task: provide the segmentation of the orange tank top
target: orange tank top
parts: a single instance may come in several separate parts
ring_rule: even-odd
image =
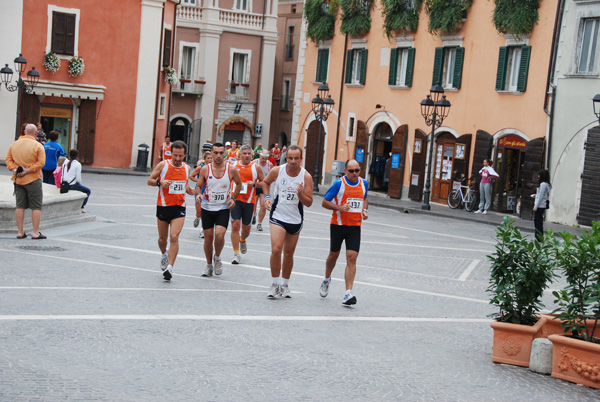
[[[163,160],[168,160],[172,159],[171,150],[171,146],[172,144],[169,145],[163,144]]]
[[[238,161],[235,166],[238,170],[242,183],[242,188],[236,200],[246,203],[255,203],[255,186],[248,186],[246,182],[252,182],[256,183],[257,179],[257,174],[256,167],[254,162],[252,162],[248,165],[243,165]]]
[[[363,204],[366,192],[366,182],[361,177],[356,184],[352,185],[347,181],[345,175],[341,179],[341,185],[338,192],[332,201],[334,204],[339,205],[350,204],[351,209],[347,212],[337,211],[333,211],[331,222],[332,225],[360,226],[362,223],[362,216]]]
[[[159,189],[157,204],[159,206],[175,206],[177,205],[185,207],[186,206],[185,191],[190,171],[189,170],[189,166],[184,163],[179,167],[175,167],[170,160],[166,160],[159,176],[160,181],[171,180],[172,184],[167,188],[161,186]]]

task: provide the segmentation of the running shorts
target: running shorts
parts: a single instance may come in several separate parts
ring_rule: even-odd
[[[182,206],[178,205],[172,206],[157,206],[156,217],[160,220],[169,223],[175,219],[182,218],[186,218],[186,208]]]
[[[252,219],[254,211],[254,203],[247,203],[237,200],[236,199],[234,208],[231,211],[231,219],[232,221],[241,219],[243,225],[250,226]]]
[[[288,234],[293,235],[298,235],[303,227],[303,223],[297,224],[290,224],[276,219],[272,217],[270,217],[269,222],[276,225],[280,226],[284,228]]]
[[[230,210],[226,208],[216,211],[210,211],[203,208],[201,210],[202,228],[205,230],[210,229],[214,229],[215,226],[221,226],[227,229],[229,221],[230,215]]]
[[[345,241],[346,246],[346,250],[356,251],[358,253],[360,248],[361,234],[361,226],[333,225],[330,225],[330,251],[335,252],[340,252],[342,243]]]

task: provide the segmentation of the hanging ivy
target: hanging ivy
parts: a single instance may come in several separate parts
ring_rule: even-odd
[[[370,31],[371,21],[370,11],[374,4],[372,0],[341,0],[341,6],[343,13],[340,31],[351,36],[361,36],[366,34]]]
[[[383,7],[382,12],[385,21],[383,28],[388,38],[391,38],[397,32],[403,31],[416,32],[419,20],[419,14],[423,0],[381,0],[382,5]]]
[[[339,4],[337,0],[306,0],[304,7],[304,16],[307,22],[307,29],[306,34],[316,45],[320,42],[332,39],[335,32],[335,18]]]
[[[428,31],[433,34],[454,34],[461,28],[462,20],[466,17],[468,9],[472,6],[473,0],[425,0],[425,9],[429,17],[429,24]]]
[[[519,36],[529,34],[539,19],[539,15],[538,10],[540,6],[539,0],[495,0],[495,8],[493,16],[493,22],[498,32],[503,33],[509,33]]]

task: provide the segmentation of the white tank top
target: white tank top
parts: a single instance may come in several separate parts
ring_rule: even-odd
[[[229,175],[230,164],[228,162],[224,162],[225,168],[224,174],[220,177],[214,176],[212,169],[212,163],[208,165],[208,177],[206,181],[206,187],[202,201],[202,208],[209,211],[217,211],[228,208],[226,202],[230,198],[231,182]]]
[[[271,168],[270,165],[272,164],[268,161],[267,161],[265,166],[260,165],[260,162],[256,162],[256,163],[262,170],[265,178],[266,178]]]
[[[280,166],[275,188],[275,197],[272,208],[271,218],[290,224],[301,224],[303,221],[303,205],[300,203],[296,189],[299,184],[304,184],[305,170],[302,166],[300,172],[297,176],[292,177],[287,174],[286,164]]]

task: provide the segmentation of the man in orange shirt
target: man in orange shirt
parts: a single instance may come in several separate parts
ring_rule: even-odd
[[[147,182],[148,186],[155,186],[159,187],[156,216],[159,236],[158,245],[162,254],[161,261],[161,268],[163,272],[163,278],[168,281],[172,278],[172,272],[179,248],[178,239],[184,224],[186,213],[186,206],[185,193],[193,195],[193,190],[188,183],[190,168],[183,161],[186,155],[187,145],[181,141],[175,141],[171,146],[171,159],[160,162],[154,169]],[[170,240],[170,246],[167,252],[167,240]]]
[[[172,143],[171,143],[169,134],[165,137],[165,141],[162,145],[161,150],[161,154],[160,156],[162,161],[172,159],[171,150]]]
[[[39,232],[39,227],[41,220],[41,212],[43,199],[42,180],[42,168],[45,164],[46,157],[43,145],[37,141],[37,127],[32,124],[27,124],[25,130],[25,135],[22,136],[10,146],[6,156],[6,167],[14,173],[12,179],[15,184],[16,208],[15,216],[18,230],[17,238],[24,239],[27,235],[24,230],[24,219],[25,209],[30,208],[32,211],[32,220],[33,230],[32,239],[46,239],[46,236]]]

